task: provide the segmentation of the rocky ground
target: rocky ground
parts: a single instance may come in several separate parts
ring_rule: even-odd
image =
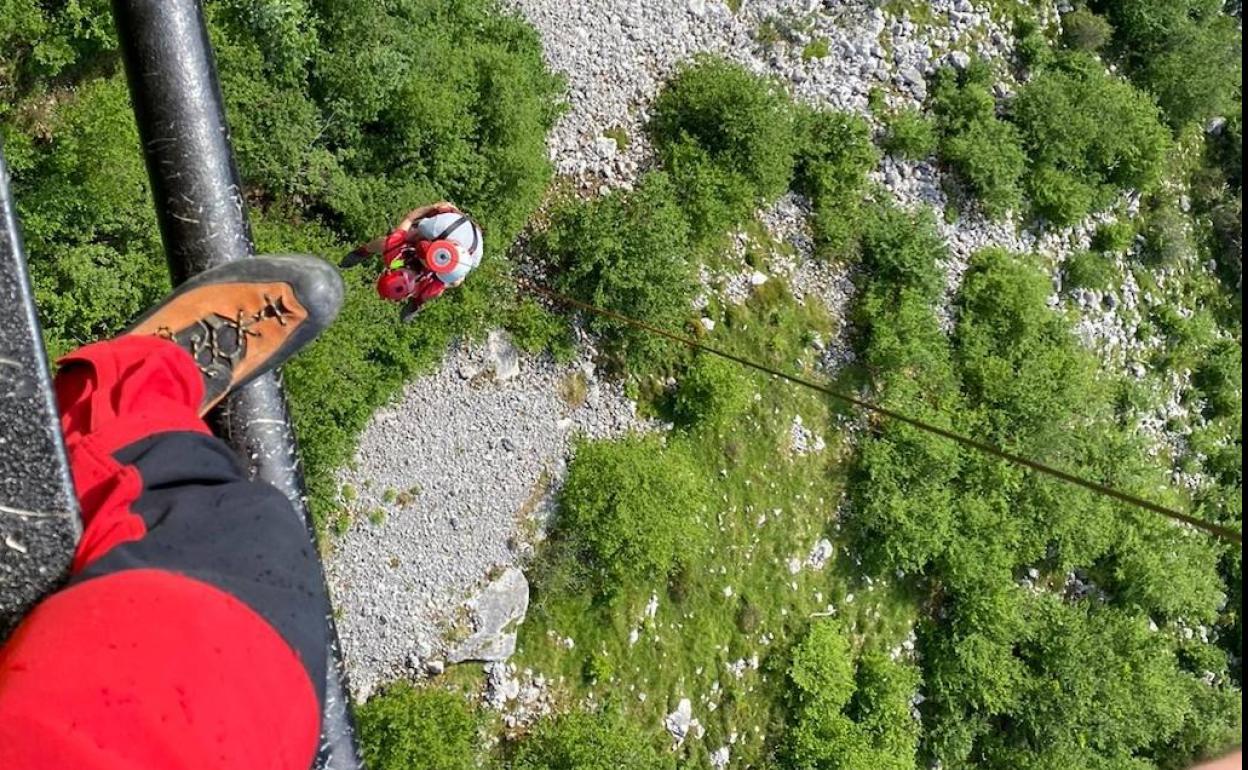
[[[336,542],[327,566],[355,696],[363,697],[395,674],[437,672],[460,638],[480,624],[462,602],[505,567],[522,563],[565,464],[573,435],[601,438],[642,427],[619,388],[597,380],[587,363],[562,366],[521,356],[514,367],[505,353],[500,378],[486,371],[501,366],[497,348],[451,350],[438,374],[413,381],[402,401],[376,414],[341,482],[354,491],[355,522]],[[643,130],[649,104],[676,64],[700,52],[717,52],[784,81],[798,99],[867,114],[867,93],[883,88],[891,105],[919,104],[925,95],[924,76],[945,62],[960,66],[974,53],[995,57],[1009,56],[1013,43],[1007,28],[971,0],[934,0],[926,22],[891,16],[870,2],[743,0],[735,11],[718,0],[509,0],[542,34],[548,63],[568,78],[568,108],[548,141],[556,171],[590,193],[630,185],[653,158]],[[1068,229],[1035,231],[1015,222],[991,222],[970,208],[946,222],[947,199],[941,173],[932,163],[885,159],[872,176],[904,206],[931,208],[950,247],[948,284],[951,297],[972,253],[989,245],[1045,254],[1055,270],[1053,305],[1064,304],[1081,313],[1080,336],[1116,366],[1134,373],[1140,364],[1129,324],[1139,300],[1128,284],[1111,297],[1062,291],[1059,266],[1072,254],[1085,247],[1102,216]],[[740,302],[755,284],[784,277],[800,300],[824,302],[835,318],[842,318],[854,292],[848,268],[812,260],[805,201],[790,195],[759,215],[774,243],[764,272],[748,266],[702,275],[707,292]],[[829,372],[853,359],[842,328],[837,339],[820,341]],[[490,675],[510,687],[515,681],[500,663]],[[813,41],[827,42],[827,56],[806,56]],[[749,235],[740,233],[735,246],[744,256]],[[1129,212],[1136,202],[1128,198],[1118,208]]]
[[[462,610],[462,602],[488,578],[523,559],[561,476],[572,437],[604,438],[647,426],[634,416],[635,407],[614,384],[599,381],[588,361],[558,366],[546,359],[519,356],[496,336],[490,345],[450,350],[439,373],[413,381],[401,401],[377,412],[361,440],[352,465],[340,473],[345,506],[354,513],[349,530],[334,539],[326,567],[335,602],[345,658],[356,698],[364,698],[379,684],[405,672],[436,671],[474,620]]]

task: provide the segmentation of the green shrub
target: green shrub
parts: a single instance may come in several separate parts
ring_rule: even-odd
[[[1022,198],[1021,183],[1026,163],[1021,134],[1013,125],[998,118],[991,88],[992,74],[986,67],[976,63],[960,74],[949,68],[942,69],[936,75],[930,99],[940,136],[938,147],[941,158],[953,168],[975,196],[989,216],[1000,217],[1019,206]]]
[[[168,290],[167,270],[124,78],[115,76],[83,84],[72,98],[49,107],[47,132],[50,138],[40,141],[18,135],[4,147],[11,166],[13,192],[21,218],[33,285],[49,352],[54,356],[114,332],[127,324]]]
[[[694,426],[706,425],[712,427],[720,426],[743,413],[749,406],[752,400],[751,382],[738,364],[709,354],[699,354],[693,361],[681,379],[674,398],[673,410],[677,418],[685,425]]]
[[[884,119],[885,131],[883,146],[888,153],[904,158],[916,160],[928,157],[935,151],[937,143],[936,128],[934,122],[916,109],[909,109],[895,112]]]
[[[543,719],[520,744],[509,767],[513,770],[674,770],[674,758],[656,749],[653,738],[642,733],[631,723],[612,711],[591,713],[573,712]]]
[[[1063,283],[1065,287],[1105,290],[1114,286],[1120,279],[1113,261],[1102,254],[1088,251],[1084,251],[1072,255],[1063,266]]]
[[[944,287],[944,262],[947,258],[947,251],[930,212],[924,211],[913,213],[891,206],[873,206],[865,220],[862,237],[862,266],[874,282],[899,289],[911,289],[928,302],[932,301]]]
[[[506,321],[507,328],[520,348],[531,353],[538,353],[548,350],[556,362],[567,362],[575,355],[575,344],[567,320],[547,309],[531,297],[524,297],[512,310]]]
[[[825,619],[814,622],[792,653],[789,672],[793,706],[783,751],[785,766],[801,770],[822,770],[829,767],[850,770],[901,770],[914,767],[918,735],[917,724],[910,718],[909,705],[919,682],[916,671],[876,654],[866,655],[857,667],[846,634],[838,621]]]
[[[686,447],[674,442],[666,446],[656,437],[631,436],[616,440],[583,443],[578,446],[560,497],[557,528],[561,537],[571,543],[581,563],[598,578],[599,590],[605,594],[638,582],[664,578],[680,566],[693,564],[707,537],[702,522],[709,499],[705,480],[699,475]]]
[[[854,238],[860,226],[862,204],[867,192],[867,174],[878,163],[879,155],[871,140],[870,129],[864,118],[847,113],[803,107],[798,109],[796,120],[798,139],[793,189],[810,199],[814,210],[812,224],[818,253],[825,257],[839,256],[852,250]]]
[[[1026,14],[1021,14],[1015,23],[1014,34],[1016,41],[1016,52],[1021,64],[1034,72],[1043,68],[1052,63],[1055,55],[1052,45],[1044,30],[1035,19]]]
[[[1107,73],[1101,63],[1085,55],[1067,54],[1058,67],[1046,69],[1021,89],[1012,106],[1012,117],[1021,132],[1031,168],[1026,180],[1029,194],[1037,211],[1057,224],[1070,224],[1109,203],[1120,188],[1149,192],[1159,180],[1170,145],[1169,134],[1149,97]]]
[[[680,190],[688,187],[687,181],[702,181],[707,172],[698,167],[709,162],[719,173],[742,186],[740,200],[733,196],[733,215],[739,220],[751,213],[744,205],[756,205],[772,199],[786,191],[792,174],[794,139],[788,99],[777,85],[727,60],[701,55],[679,69],[658,95],[648,129],[659,155]],[[692,215],[691,224],[695,232],[708,231]],[[696,164],[689,157],[700,158]]]
[[[1174,201],[1163,200],[1158,202],[1145,214],[1143,230],[1143,255],[1148,262],[1157,265],[1176,265],[1189,257],[1195,250],[1190,222]]]
[[[1135,235],[1135,227],[1131,221],[1119,220],[1099,225],[1091,240],[1091,247],[1095,250],[1103,253],[1122,254],[1129,250],[1134,243]]]
[[[417,0],[390,8],[367,2],[319,4],[318,42],[309,88],[324,113],[321,138],[310,152],[305,172],[314,201],[331,213],[350,238],[365,239],[391,226],[394,219],[417,203],[436,197],[452,200],[477,217],[497,249],[510,242],[539,202],[551,175],[544,139],[557,114],[555,99],[563,86],[543,65],[538,33],[513,12],[503,10],[492,0]]]
[[[532,250],[554,268],[555,287],[583,301],[669,329],[677,329],[688,319],[695,286],[694,265],[690,258],[687,225],[675,199],[674,187],[664,173],[649,173],[633,192],[614,192],[593,201],[566,201],[553,208],[547,229],[533,238]],[[649,365],[671,355],[671,348],[664,341],[617,321],[595,316],[588,319],[588,329],[604,336],[607,343],[630,365]]]
[[[1081,7],[1062,16],[1062,43],[1069,48],[1089,52],[1099,52],[1111,39],[1114,31],[1112,26],[1106,18]]]
[[[481,720],[463,696],[434,688],[418,688],[401,681],[372,698],[356,711],[361,753],[368,766],[380,770],[407,770],[418,767],[434,770],[470,770],[479,767],[478,743]]]
[[[816,704],[819,709],[840,710],[848,704],[855,691],[854,658],[850,643],[839,622],[832,619],[820,619],[812,624],[792,654],[788,672],[796,703],[803,705]]]
[[[1237,19],[1223,10],[1231,7],[1218,0],[1097,0],[1092,6],[1106,14],[1114,28],[1114,51],[1134,82],[1155,95],[1171,126],[1178,128],[1191,123],[1201,123],[1213,116],[1232,114],[1242,78],[1242,36]]]

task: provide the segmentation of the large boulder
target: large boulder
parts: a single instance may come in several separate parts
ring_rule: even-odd
[[[519,569],[512,567],[507,569],[484,589],[481,594],[467,603],[472,616],[474,628],[472,635],[452,651],[447,659],[452,663],[471,661],[495,662],[507,660],[515,651],[517,628],[526,615],[529,599],[529,587],[525,576]]]

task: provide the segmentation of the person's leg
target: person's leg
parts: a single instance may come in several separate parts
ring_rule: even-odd
[[[405,305],[401,313],[401,321],[410,322],[428,302],[440,296],[445,292],[446,284],[431,273],[426,273],[418,283],[416,289]]]
[[[214,377],[232,377],[240,363],[249,376],[267,365],[248,357],[263,354],[273,360],[293,330],[294,316],[247,325],[239,339],[268,334],[265,344],[237,351],[213,335],[184,333],[181,324],[156,335],[128,335],[81,349],[67,358],[56,380],[64,432],[85,524],[69,585],[37,606],[0,651],[0,768],[309,768],[316,749],[326,672],[328,602],[317,557],[290,502],[273,487],[248,480],[231,451],[211,435],[199,416],[222,391]],[[236,281],[225,288],[231,302],[242,295]],[[175,296],[167,305],[185,315]],[[304,304],[326,303],[303,295]],[[209,346],[215,353],[192,358]],[[292,290],[287,307],[301,297]]]

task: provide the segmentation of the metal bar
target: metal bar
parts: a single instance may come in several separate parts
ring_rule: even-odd
[[[214,61],[199,0],[114,0],[113,7],[137,122],[167,256],[175,283],[219,264],[252,257],[254,251]],[[303,517],[311,538],[316,539],[306,504],[306,490],[280,379],[268,374],[232,395],[217,420],[218,433],[237,450],[257,478],[280,488]],[[319,766],[333,770],[360,767],[333,617],[329,618],[331,645]]]
[[[34,603],[56,587],[67,573],[82,528],[61,432],[42,337],[34,302],[4,156],[0,146],[0,641]]]

